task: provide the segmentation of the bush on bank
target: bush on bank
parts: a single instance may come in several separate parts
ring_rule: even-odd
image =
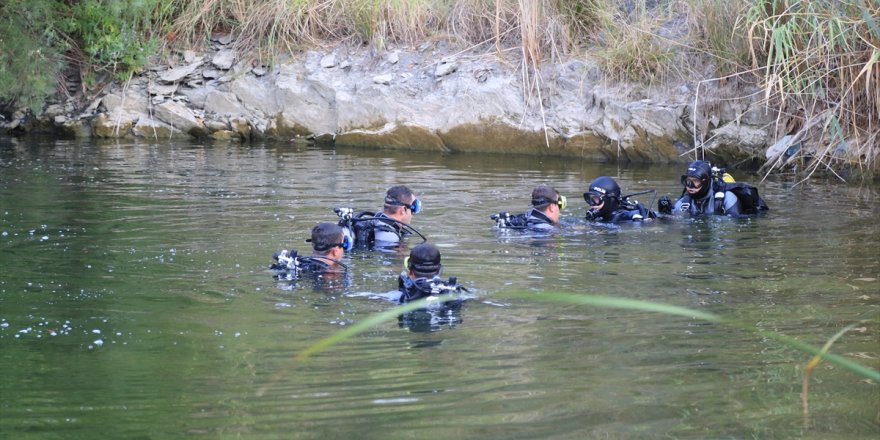
[[[172,47],[200,47],[215,33],[232,34],[237,48],[270,63],[273,58],[323,44],[365,44],[377,52],[395,44],[417,45],[437,38],[519,60],[523,72],[534,71],[538,65],[575,57],[587,58],[601,66],[608,77],[616,80],[661,83],[671,78],[702,81],[738,81],[762,87],[765,104],[783,112],[775,133],[799,148],[770,158],[765,166],[769,171],[795,159],[808,159],[814,169],[854,160],[869,169],[876,168],[880,128],[880,64],[880,3],[872,0],[287,0],[7,0],[0,7],[0,110],[27,107],[37,114],[49,97],[84,94],[113,79],[124,79],[146,66],[150,57]]]

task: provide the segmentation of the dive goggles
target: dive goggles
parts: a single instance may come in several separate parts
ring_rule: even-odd
[[[414,214],[418,214],[422,208],[422,204],[419,198],[415,198],[411,205],[400,201],[399,200],[386,197],[385,202],[386,204],[394,206],[402,206],[409,209]]]
[[[343,242],[328,244],[324,246],[316,247],[315,246],[315,250],[319,252],[324,252],[335,247],[341,247],[344,251],[348,251],[352,249],[354,244],[352,239],[348,234],[343,234],[342,241]],[[311,239],[304,240],[309,243],[313,243]]]
[[[558,195],[558,200],[553,200],[546,198],[533,199],[531,202],[532,206],[539,206],[547,204],[556,204],[559,208],[561,210],[565,209],[567,205],[567,201],[566,197],[562,195]]]
[[[703,179],[693,176],[681,175],[681,184],[687,188],[694,189],[702,188],[703,184]]]

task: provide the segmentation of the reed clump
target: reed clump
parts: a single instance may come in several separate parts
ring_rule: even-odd
[[[0,79],[26,78],[22,81],[0,81],[0,108],[26,102],[33,106],[63,84],[63,72],[73,65],[84,79],[94,72],[111,72],[122,78],[143,67],[149,55],[170,47],[199,47],[217,33],[230,34],[240,50],[267,61],[308,48],[344,44],[364,44],[377,51],[402,44],[415,48],[425,42],[445,40],[461,47],[517,60],[522,70],[527,92],[540,95],[540,66],[566,57],[590,58],[612,79],[656,83],[671,79],[741,78],[764,87],[764,105],[779,113],[777,137],[791,135],[798,148],[795,154],[769,158],[767,172],[798,167],[799,171],[834,170],[856,163],[870,173],[877,167],[880,100],[877,84],[880,79],[880,3],[874,0],[310,0],[87,0],[61,3],[54,0],[8,0],[0,8]]]

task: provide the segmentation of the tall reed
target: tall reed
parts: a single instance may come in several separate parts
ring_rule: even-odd
[[[755,68],[762,71],[760,78],[768,104],[779,108],[784,113],[778,124],[778,136],[794,135],[802,146],[794,156],[782,161],[782,155],[770,159],[767,171],[788,164],[800,164],[810,175],[820,169],[833,171],[843,163],[857,161],[868,173],[877,166],[880,125],[880,27],[880,3],[860,0],[831,0],[809,1],[776,0],[754,3],[748,12],[750,50]]]

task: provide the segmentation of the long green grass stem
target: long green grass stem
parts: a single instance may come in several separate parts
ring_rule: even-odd
[[[710,313],[678,306],[631,299],[594,295],[585,295],[550,291],[538,294],[530,291],[510,291],[498,295],[505,298],[514,298],[532,301],[548,301],[605,308],[625,309],[687,317],[732,326],[750,332],[765,338],[775,340],[795,349],[811,354],[872,380],[880,382],[880,372],[838,355],[828,353],[828,347],[840,336],[835,336],[825,347],[821,348],[775,332],[763,330],[751,325],[741,323]],[[392,320],[401,314],[433,304],[437,304],[460,299],[457,295],[449,295],[436,298],[428,298],[402,305],[371,316],[345,329],[318,341],[300,352],[292,359],[293,363],[303,362],[310,356],[333,346],[386,321]],[[269,382],[258,390],[257,395],[261,396],[278,382],[287,368],[282,368],[275,373]]]

